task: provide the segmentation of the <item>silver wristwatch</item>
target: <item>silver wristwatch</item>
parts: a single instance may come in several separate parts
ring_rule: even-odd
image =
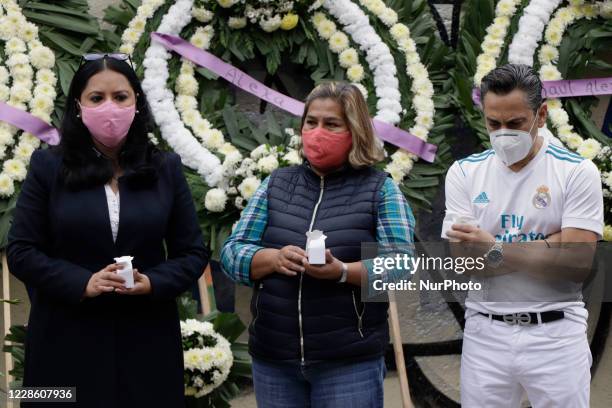
[[[340,279],[336,282],[340,283],[344,283],[347,281],[348,271],[348,266],[344,263],[342,263],[342,273]]]
[[[487,265],[493,268],[499,267],[503,261],[503,248],[502,243],[496,242],[489,250],[484,256],[485,260],[487,261]]]

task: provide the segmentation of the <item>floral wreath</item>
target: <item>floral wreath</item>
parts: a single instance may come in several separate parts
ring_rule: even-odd
[[[434,87],[407,25],[399,21],[398,13],[381,0],[331,0],[311,2],[211,0],[207,1],[177,0],[170,5],[164,0],[144,0],[122,34],[121,52],[133,53],[142,46],[144,33],[152,31],[175,35],[187,32],[189,41],[198,48],[210,51],[214,40],[228,43],[227,36],[242,35],[245,29],[255,27],[273,35],[277,32],[292,36],[299,29],[306,31],[311,28],[318,38],[309,39],[321,41],[336,58],[344,78],[356,85],[373,104],[376,119],[395,125],[406,126],[407,112],[401,95],[395,58],[388,44],[403,56],[403,71],[410,82],[414,112],[407,130],[421,140],[427,140],[435,122]],[[146,93],[162,138],[182,159],[184,164],[202,177],[208,186],[204,202],[207,211],[219,213],[243,208],[263,179],[277,167],[300,163],[295,129],[286,127],[282,133],[288,142],[283,145],[258,144],[246,157],[226,135],[201,113],[197,97],[201,89],[196,74],[202,71],[190,61],[182,59],[175,79],[170,73],[171,55],[161,44],[151,42],[141,62],[144,69],[143,89]],[[384,168],[398,184],[407,179],[417,156],[402,149],[393,148]],[[155,16],[162,16],[158,27],[151,28],[150,23]],[[380,27],[384,27],[390,35],[383,40]],[[215,25],[220,19],[226,27]],[[193,19],[199,24],[193,28]]]

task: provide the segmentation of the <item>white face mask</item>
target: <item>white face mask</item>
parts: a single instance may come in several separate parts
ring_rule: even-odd
[[[537,120],[539,109],[529,131],[516,130],[503,128],[489,133],[490,141],[495,153],[506,166],[510,166],[524,159],[529,153],[534,143],[534,139],[531,134],[531,131]]]

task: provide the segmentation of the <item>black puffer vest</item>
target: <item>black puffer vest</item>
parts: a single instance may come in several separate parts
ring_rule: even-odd
[[[320,361],[343,360],[358,361],[382,356],[389,341],[387,318],[388,303],[362,303],[359,287],[346,283],[316,279],[305,274],[294,277],[273,273],[256,282],[251,304],[253,319],[250,329],[249,351],[254,357],[279,361],[303,361],[307,363]],[[369,168],[358,170],[347,168],[321,178],[306,164],[276,170],[271,176],[267,190],[268,208],[268,220],[261,244],[267,248],[281,248],[289,244],[305,248],[307,231],[313,221],[312,229],[322,230],[327,237],[326,246],[336,258],[347,263],[361,260],[361,242],[376,242],[377,209],[380,199],[380,191],[388,174]]]

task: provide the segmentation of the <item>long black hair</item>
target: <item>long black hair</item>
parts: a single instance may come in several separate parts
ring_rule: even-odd
[[[59,150],[63,156],[63,181],[67,187],[73,190],[88,188],[107,183],[112,177],[114,173],[111,160],[95,149],[91,134],[78,115],[80,111],[77,103],[90,78],[103,70],[109,69],[126,76],[136,96],[136,106],[137,112],[119,154],[119,163],[129,184],[135,187],[149,185],[157,179],[157,170],[161,156],[159,152],[149,140],[148,134],[153,128],[152,114],[137,75],[127,62],[109,58],[85,62],[77,71],[72,80],[66,102],[66,107],[61,126],[61,139]]]

